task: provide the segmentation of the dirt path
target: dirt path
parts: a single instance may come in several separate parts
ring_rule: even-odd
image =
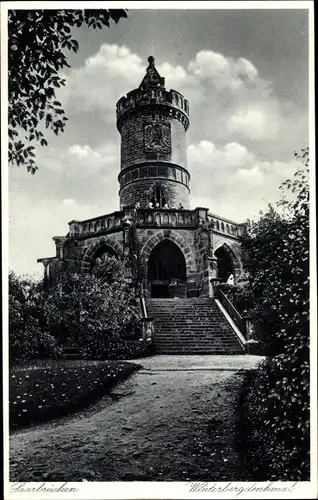
[[[244,474],[235,445],[235,400],[243,378],[242,369],[254,366],[258,358],[241,356],[240,360],[223,369],[221,362],[215,363],[216,356],[209,363],[206,356],[204,363],[189,357],[159,357],[151,359],[137,361],[145,367],[112,391],[112,397],[106,397],[94,407],[75,416],[62,419],[13,434],[10,440],[10,481],[79,481],[83,480],[106,481],[126,480],[179,481],[190,479],[210,481],[243,480]]]

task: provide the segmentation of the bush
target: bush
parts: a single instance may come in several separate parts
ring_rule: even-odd
[[[241,315],[246,312],[252,312],[254,305],[254,298],[252,293],[247,283],[243,282],[236,285],[227,284],[223,284],[217,285],[222,291],[229,299],[234,306]]]
[[[91,274],[68,274],[49,292],[45,305],[46,318],[51,332],[61,343],[76,346],[82,349],[88,358],[105,359],[109,350],[109,343],[111,339],[124,340],[138,334],[139,324],[139,311],[135,299],[134,292],[125,279],[125,264],[121,261],[110,257],[103,259],[103,265]]]
[[[23,278],[16,276],[14,272],[10,270],[9,277],[9,358],[11,362],[16,363],[38,358],[58,357],[61,353],[56,340],[49,332],[45,325],[45,321],[43,311],[44,298],[42,293],[41,284],[29,278]]]
[[[261,366],[247,382],[242,396],[241,419],[241,436],[243,440],[242,446],[245,452],[245,465],[253,480],[260,481],[279,481],[283,480],[296,481],[309,481],[310,461],[310,449],[309,390],[309,365],[307,361],[300,365],[297,354],[293,358],[289,352],[264,360]]]
[[[105,357],[108,359],[134,359],[148,356],[153,354],[152,345],[149,345],[146,341],[132,340],[127,340],[119,339],[117,340],[111,339],[107,346],[107,350],[105,353]]]
[[[107,255],[98,258],[91,274],[68,273],[51,289],[45,292],[41,283],[35,282],[28,278],[19,278],[12,271],[9,276],[10,350],[10,359],[15,362],[47,357],[55,358],[61,356],[62,346],[79,347],[89,359],[119,358],[140,356],[147,352],[147,347],[138,341],[140,334],[139,307],[137,307],[134,291],[125,278],[126,271],[125,262]]]
[[[242,402],[241,424],[245,436],[246,461],[254,480],[309,480],[310,420],[309,403],[309,221],[308,150],[303,150],[303,157],[307,169],[297,171],[293,181],[289,180],[283,184],[283,188],[291,189],[297,198],[292,201],[282,200],[281,205],[286,206],[287,212],[279,215],[272,206],[267,213],[262,215],[259,221],[252,224],[242,239],[243,256],[248,274],[248,285],[254,297],[254,317],[257,323],[259,337],[267,347],[269,355],[245,389]]]
[[[140,367],[132,363],[116,362],[91,362],[87,361],[73,362],[54,361],[48,366],[23,369],[17,368],[10,371],[9,393],[10,427],[15,428],[50,419],[57,416],[61,416],[87,405],[101,396],[118,382],[123,380]]]

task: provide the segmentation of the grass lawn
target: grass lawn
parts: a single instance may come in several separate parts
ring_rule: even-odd
[[[9,399],[10,428],[14,429],[47,420],[54,417],[65,415],[75,410],[81,409],[102,396],[117,383],[124,380],[132,373],[140,368],[138,365],[121,361],[93,361],[71,360],[55,361],[54,360],[33,362],[29,365],[18,366],[10,368]]]

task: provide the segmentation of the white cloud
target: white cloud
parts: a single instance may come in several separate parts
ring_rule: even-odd
[[[288,177],[292,176],[298,163],[293,160],[289,162],[269,161],[263,161],[254,153],[248,150],[245,146],[238,143],[230,143],[220,146],[208,141],[202,141],[197,144],[193,144],[188,147],[188,161],[189,169],[192,174],[191,184],[192,198],[192,207],[199,206],[206,206],[213,212],[236,221],[240,222],[264,209],[268,203],[275,203],[280,197],[279,185]]]
[[[205,95],[205,90],[197,76],[188,71],[181,66],[180,65],[174,66],[167,62],[160,64],[157,68],[161,76],[165,77],[165,84],[167,89],[174,89],[183,94],[190,103],[191,108],[197,106],[204,101]]]
[[[219,90],[228,89],[236,91],[245,85],[257,84],[258,72],[254,65],[249,61],[243,58],[235,59],[227,57],[219,53],[205,50],[197,53],[195,60],[190,62],[188,66],[190,72],[197,76],[198,80],[207,80],[215,86]]]
[[[97,53],[87,58],[83,66],[79,68],[70,70],[66,76],[67,82],[67,94],[65,97],[69,100],[75,101],[77,106],[85,110],[90,110],[93,108],[95,111],[110,112],[113,117],[115,104],[120,97],[139,85],[145,72],[144,63],[138,55],[131,52],[130,49],[124,46],[120,47],[116,44],[108,45],[103,43]],[[105,118],[107,121],[108,117],[106,114]]]
[[[227,127],[229,132],[240,137],[246,137],[255,140],[260,140],[266,138],[275,138],[281,126],[279,104],[273,100],[266,105],[265,102],[246,104],[243,108],[239,109],[236,113],[229,117],[227,121]]]
[[[200,143],[189,145],[187,153],[190,170],[203,167],[206,168],[227,168],[234,169],[244,165],[250,164],[254,160],[254,155],[248,151],[246,147],[234,142],[225,144],[224,148],[219,148],[213,143],[209,141],[201,141]]]
[[[87,58],[82,67],[70,70],[64,77],[67,81],[66,89],[62,89],[64,101],[75,102],[77,107],[84,110],[92,110],[103,113],[106,121],[113,120],[115,105],[118,99],[133,89],[139,86],[146,72],[146,65],[144,60],[125,46],[103,44],[97,53]],[[158,72],[166,79],[166,88],[173,88],[184,94],[193,104],[201,101],[204,91],[197,77],[184,69],[181,65],[174,66],[165,61],[157,66]]]
[[[224,132],[229,137],[246,137],[255,140],[261,139],[267,134],[274,135],[277,128],[279,109],[278,101],[273,98],[270,83],[262,78],[252,62],[243,57],[235,59],[209,50],[202,50],[197,53],[195,58],[187,66],[173,65],[167,61],[157,64],[158,72],[165,78],[167,90],[172,88],[181,92],[190,101],[190,117],[197,111],[202,117],[210,110],[209,116],[205,116],[205,127],[213,129],[216,115],[220,127],[224,124]],[[145,60],[125,46],[102,44],[97,53],[87,58],[82,67],[70,70],[66,76],[68,86],[63,97],[79,112],[91,113],[110,124],[115,123],[115,106],[118,99],[139,86],[146,71]],[[197,126],[195,117],[193,125]]]

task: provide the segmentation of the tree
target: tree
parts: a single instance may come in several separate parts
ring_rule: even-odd
[[[35,148],[31,143],[35,141],[42,146],[48,146],[45,129],[51,130],[57,135],[64,131],[67,119],[62,104],[56,98],[56,89],[65,85],[65,80],[59,76],[59,71],[65,67],[69,67],[65,50],[78,51],[79,45],[72,35],[72,28],[86,25],[95,29],[101,29],[105,26],[109,27],[111,21],[117,23],[122,18],[127,18],[126,10],[120,9],[86,10],[10,10],[8,17],[8,80],[9,88],[8,103],[9,163],[17,166],[24,165],[33,175],[36,171]]]
[[[251,289],[254,301],[254,318],[259,328],[259,334],[268,349],[268,356],[258,368],[249,386],[243,405],[243,433],[246,437],[247,465],[253,476],[253,480],[287,480],[300,481],[309,480],[310,446],[309,373],[309,184],[308,180],[309,160],[309,148],[304,148],[297,156],[304,163],[296,172],[293,179],[286,180],[282,185],[283,199],[277,204],[285,210],[280,215],[273,206],[255,222],[251,226],[242,239],[243,254],[248,277],[248,287]],[[289,192],[293,196],[288,200]]]
[[[251,224],[248,230],[241,239],[243,258],[243,263],[248,275],[248,287],[254,302],[254,315],[261,338],[267,346],[269,353],[278,354],[283,350],[297,329],[305,325],[309,315],[309,204],[308,147],[302,151],[301,158],[304,164],[296,172],[292,180],[288,179],[281,186],[283,196],[276,208],[270,205],[266,213],[262,213],[259,220]],[[291,191],[292,196],[289,202],[286,198]],[[278,206],[283,208],[283,214],[278,212]]]

